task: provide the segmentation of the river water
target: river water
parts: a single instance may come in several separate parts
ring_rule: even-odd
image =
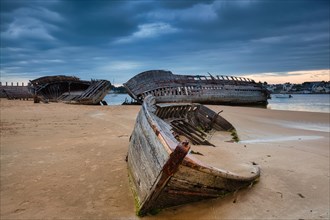
[[[111,93],[113,94],[108,94],[104,99],[107,103],[109,105],[121,105],[125,100],[126,98],[129,101],[131,101],[131,97],[127,94],[115,94]]]
[[[270,96],[273,97],[267,101],[270,103],[267,106],[268,109],[281,110],[302,111],[313,112],[323,112],[330,113],[330,94],[293,94],[291,98],[276,98],[275,95]],[[105,97],[105,101],[110,105],[120,105],[126,100],[131,101],[130,95],[126,94],[109,94]]]
[[[272,93],[271,97],[272,97],[269,101],[268,99],[269,104],[267,106],[268,109],[281,110],[301,111],[314,112],[323,112],[330,113],[330,94],[294,94],[293,93],[292,98],[277,98]]]

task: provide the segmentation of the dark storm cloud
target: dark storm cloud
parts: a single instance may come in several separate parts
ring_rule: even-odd
[[[239,74],[274,72],[285,74],[289,71],[306,70],[329,69],[329,1],[295,1],[200,1],[196,0],[182,1],[103,1],[65,0],[39,1],[2,0],[1,5],[1,79],[19,78],[30,79],[44,75],[63,74],[73,74],[83,78],[98,78],[115,79],[119,83],[123,83],[135,74],[148,69],[168,69],[178,73],[202,74],[209,72],[224,74]]]

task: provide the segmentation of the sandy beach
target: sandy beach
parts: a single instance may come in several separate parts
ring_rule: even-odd
[[[125,161],[129,140],[140,106],[93,106],[71,105],[59,103],[35,104],[31,101],[25,101],[1,99],[1,219],[141,219],[135,215],[135,205],[128,179],[127,165]],[[240,143],[227,143],[217,150],[214,156],[226,160],[225,155],[231,155],[240,159],[258,164],[261,169],[260,181],[252,187],[227,196],[223,199],[213,199],[164,210],[155,216],[147,216],[142,219],[329,219],[329,191],[330,185],[329,162],[329,135],[330,113],[281,111],[257,108],[221,106],[208,106],[217,112],[223,110],[222,115],[236,127]]]

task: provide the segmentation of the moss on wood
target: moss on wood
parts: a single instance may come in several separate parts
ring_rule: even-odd
[[[239,138],[237,133],[235,129],[233,129],[229,132],[231,132],[232,140],[235,142],[239,142]]]

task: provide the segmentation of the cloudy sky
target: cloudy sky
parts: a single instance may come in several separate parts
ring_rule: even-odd
[[[221,75],[249,76],[256,80],[272,83],[329,80],[329,47],[330,6],[328,0],[234,0],[228,1],[200,0],[134,0],[130,1],[82,0],[1,0],[1,82],[23,82],[47,75],[73,75],[85,79],[107,79],[116,84],[123,83],[136,74],[151,69],[164,69],[180,74],[195,74],[204,75],[208,72]]]

